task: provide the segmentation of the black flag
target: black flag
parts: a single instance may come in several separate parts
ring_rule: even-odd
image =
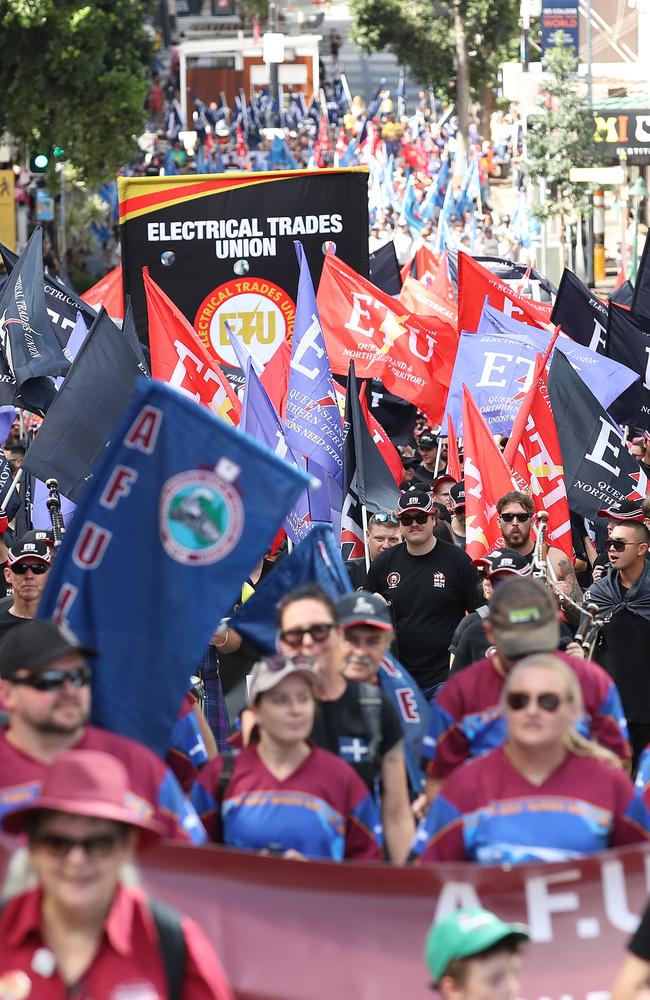
[[[561,326],[562,331],[578,343],[600,353],[604,353],[608,313],[608,306],[598,299],[570,270],[564,269],[551,317],[553,323]]]
[[[70,366],[54,333],[46,308],[43,284],[42,251],[42,230],[35,229],[0,294],[0,335],[4,356],[16,380],[17,391],[23,392],[23,385],[31,379],[44,376],[60,376],[65,374]]]
[[[122,328],[122,333],[126,338],[138,359],[141,374],[148,378],[151,378],[150,369],[145,358],[142,342],[138,338],[130,296],[126,295],[126,300],[125,313]]]
[[[399,493],[392,475],[372,436],[364,418],[359,399],[359,391],[354,369],[354,363],[350,361],[344,423],[344,452],[343,505],[341,523],[341,545],[344,560],[361,557],[364,553],[364,534],[361,508],[364,504],[370,513],[383,509],[392,510],[396,507]]]
[[[548,389],[561,449],[570,510],[594,521],[598,510],[606,508],[623,499],[644,499],[648,490],[647,479],[638,463],[629,452],[619,430],[561,351],[555,350],[549,372]]]
[[[96,317],[95,310],[75,294],[70,288],[51,276],[43,274],[43,287],[47,312],[59,344],[62,348],[66,346],[76,322],[76,312],[81,312],[89,329]],[[9,275],[20,258],[0,242],[0,255]]]
[[[650,241],[646,235],[646,239],[640,263],[637,272],[631,306],[632,312],[643,316],[650,316]]]
[[[394,242],[391,240],[369,255],[369,272],[370,280],[385,293],[394,296],[399,295],[402,285],[399,266],[395,250]]]
[[[650,319],[635,314],[614,303],[610,303],[609,320],[607,335],[607,353],[610,358],[628,367],[640,376],[640,381],[636,382],[617,399],[609,408],[610,413],[620,424],[629,424],[639,428],[650,429]]]
[[[619,287],[615,289],[609,297],[610,303],[614,302],[620,305],[631,307],[634,295],[634,287],[628,278]]]
[[[77,501],[86,482],[90,478],[95,461],[108,442],[114,425],[133,395],[136,375],[140,374],[139,362],[128,341],[116,327],[102,308],[80,349],[24,460],[24,467],[44,483],[50,476],[58,479],[60,492],[70,500]]]

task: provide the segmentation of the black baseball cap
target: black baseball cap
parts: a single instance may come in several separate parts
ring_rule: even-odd
[[[491,552],[481,559],[475,560],[475,565],[479,568],[483,568],[488,579],[499,573],[504,573],[522,576],[529,576],[532,572],[532,565],[530,561],[515,551],[507,548],[502,548]]]
[[[51,529],[32,529],[24,534],[20,540],[22,543],[29,542],[43,542],[53,548],[55,544],[54,533]]]
[[[97,650],[82,644],[70,629],[51,620],[43,619],[35,619],[19,624],[10,630],[0,645],[0,678],[8,679],[19,670],[37,670],[70,653],[78,653],[86,657],[97,657]]]
[[[337,602],[336,606],[341,627],[345,628],[357,625],[366,625],[382,630],[388,630],[393,628],[389,607],[383,599],[377,595],[367,591],[362,590],[356,592],[343,595]]]
[[[464,480],[461,480],[453,485],[450,490],[450,497],[453,503],[453,508],[454,510],[466,507],[465,506],[465,491]]]
[[[642,501],[633,501],[624,499],[605,509],[601,509],[597,511],[597,516],[623,522],[637,522],[642,523],[644,518],[642,507]]]
[[[429,492],[423,489],[414,489],[401,494],[398,502],[397,515],[413,510],[416,511],[430,513],[434,507],[434,502]]]
[[[33,540],[25,536],[16,542],[8,549],[7,564],[10,567],[20,561],[28,559],[43,562],[50,565],[51,561],[51,548],[45,541]]]
[[[420,437],[417,443],[420,450],[423,448],[426,449],[430,449],[436,447],[438,440],[437,436],[430,434],[423,433]]]

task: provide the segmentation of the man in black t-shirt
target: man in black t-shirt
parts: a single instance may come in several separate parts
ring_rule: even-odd
[[[34,619],[51,564],[51,548],[45,541],[33,540],[34,532],[30,532],[8,550],[7,564],[4,571],[7,584],[12,588],[12,595],[0,600],[0,643],[10,629],[27,619]]]
[[[391,605],[396,632],[396,655],[430,699],[448,676],[449,666],[448,647],[456,627],[466,612],[474,611],[478,604],[478,576],[468,556],[460,548],[436,538],[432,533],[439,515],[429,494],[417,488],[400,496],[398,512],[404,542],[377,557],[369,569],[366,589],[384,597]]]
[[[278,642],[280,651],[285,655],[303,654],[312,658],[319,674],[318,708],[311,738],[317,745],[338,755],[353,767],[375,794],[379,788],[385,845],[389,859],[402,864],[408,855],[415,830],[413,815],[410,806],[403,748],[403,735],[400,721],[390,699],[374,686],[347,680],[342,673],[346,664],[342,630],[336,606],[320,586],[309,584],[295,590],[280,603],[278,618],[279,630]]]

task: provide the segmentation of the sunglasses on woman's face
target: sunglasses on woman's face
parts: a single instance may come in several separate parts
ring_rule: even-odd
[[[113,852],[118,844],[124,841],[124,836],[119,833],[99,834],[85,838],[71,838],[58,834],[45,832],[36,836],[33,843],[43,849],[53,857],[61,859],[67,857],[75,847],[80,847],[89,858],[94,859],[104,858]]]
[[[526,692],[510,691],[507,696],[506,701],[509,708],[514,711],[519,711],[524,709],[532,702],[536,703],[540,708],[549,713],[553,713],[557,711],[559,707],[565,699],[555,693],[549,692],[535,696]]]
[[[280,633],[280,639],[292,648],[298,649],[302,644],[305,636],[309,635],[312,640],[317,643],[322,643],[327,639],[331,631],[335,627],[335,623],[318,623],[306,628],[295,628],[286,630]]]
[[[421,525],[425,525],[430,515],[425,513],[415,514],[416,515],[405,514],[401,515],[399,519],[400,523],[404,526],[410,526],[414,523]]]

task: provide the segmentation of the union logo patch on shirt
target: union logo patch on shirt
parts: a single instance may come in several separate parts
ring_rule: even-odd
[[[341,736],[338,741],[339,749],[339,757],[350,763],[360,763],[366,760],[368,756],[369,747],[366,741],[358,737],[347,737]]]
[[[446,577],[444,573],[437,571],[433,573],[433,584],[434,588],[445,588],[446,584]]]
[[[399,572],[390,572],[387,577],[387,584],[389,588],[393,589],[398,586],[401,579],[401,576]]]

